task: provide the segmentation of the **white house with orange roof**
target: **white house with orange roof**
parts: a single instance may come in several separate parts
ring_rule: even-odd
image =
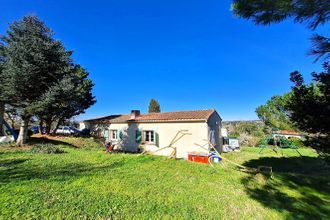
[[[220,132],[222,119],[214,109],[209,110],[182,111],[174,112],[169,112],[141,114],[139,110],[132,110],[131,114],[121,115],[112,115],[105,117],[82,121],[80,124],[80,129],[86,128],[91,129],[92,134],[104,137],[108,141],[119,146],[121,150],[131,152],[137,152],[143,150],[159,155],[169,156],[172,155],[178,158],[187,158],[189,152],[198,152],[209,153],[209,149],[204,149],[197,145],[201,144],[205,144],[208,140],[215,145],[217,150],[221,152]],[[170,145],[173,147],[168,147]]]

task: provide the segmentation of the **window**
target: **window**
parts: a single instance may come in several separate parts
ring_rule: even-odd
[[[148,143],[153,143],[155,142],[154,131],[144,131],[144,141]]]
[[[117,140],[118,138],[118,134],[117,130],[110,130],[111,140]]]

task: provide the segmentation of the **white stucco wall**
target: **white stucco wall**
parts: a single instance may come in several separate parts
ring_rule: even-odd
[[[119,130],[123,130],[127,131],[128,139],[123,138],[124,146],[123,150],[127,151],[136,152],[139,148],[140,143],[136,143],[136,130],[138,129],[143,131],[146,130],[151,130],[157,132],[157,143],[153,144],[144,144],[145,149],[150,152],[153,152],[158,150],[169,145],[177,133],[181,130],[188,130],[184,133],[191,133],[188,135],[181,136],[180,134],[177,138],[181,137],[173,146],[176,147],[176,158],[188,158],[188,152],[194,151],[198,151],[202,152],[205,151],[196,145],[195,143],[203,144],[204,140],[208,138],[208,126],[206,122],[167,122],[165,123],[147,123],[111,124],[108,129]],[[155,153],[156,155],[160,155],[169,156],[173,152],[173,148],[167,148],[162,150]]]
[[[86,128],[86,129],[90,129],[90,125],[91,127],[90,123],[83,121],[79,123],[79,129],[82,130]]]

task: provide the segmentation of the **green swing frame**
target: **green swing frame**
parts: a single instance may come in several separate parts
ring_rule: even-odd
[[[283,157],[284,155],[283,149],[290,149],[295,150],[301,157],[302,155],[299,151],[297,146],[296,146],[285,137],[278,137],[268,136],[262,140],[258,147],[261,148],[259,152],[259,154],[264,150],[267,148],[269,148],[277,154],[278,153],[276,149],[278,148],[281,153]],[[269,145],[270,140],[273,140],[273,145]],[[278,145],[277,146],[277,141],[280,144]]]

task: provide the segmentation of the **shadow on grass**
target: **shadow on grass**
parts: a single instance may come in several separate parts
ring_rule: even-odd
[[[66,142],[59,140],[50,139],[43,137],[31,137],[29,140],[29,144],[33,145],[38,144],[45,144],[49,143],[55,145],[63,145],[74,148],[78,148],[78,147],[74,145],[67,142]]]
[[[109,164],[105,165],[86,163],[81,162],[63,163],[54,164],[53,166],[48,166],[40,165],[42,166],[26,164],[24,163],[29,159],[16,159],[6,159],[0,160],[0,164],[2,168],[0,175],[0,183],[6,183],[24,181],[29,180],[48,179],[53,178],[56,180],[64,180],[70,177],[86,176],[95,173],[104,171],[105,172],[116,168],[121,166],[125,164],[124,161],[115,161]]]
[[[5,160],[0,160],[0,167],[4,167],[17,165],[18,164],[23,163],[29,159],[3,159]]]
[[[293,157],[287,158],[283,157],[279,158],[275,157],[263,157],[263,158],[251,160],[244,163],[245,166],[257,168],[259,166],[272,166],[274,174],[274,179],[269,179],[262,183],[257,183],[255,176],[249,176],[242,179],[242,182],[246,188],[246,191],[250,197],[261,203],[265,206],[281,212],[284,211],[287,213],[287,219],[327,219],[330,215],[330,208],[329,204],[330,194],[329,173],[323,165],[319,158],[309,157]]]

